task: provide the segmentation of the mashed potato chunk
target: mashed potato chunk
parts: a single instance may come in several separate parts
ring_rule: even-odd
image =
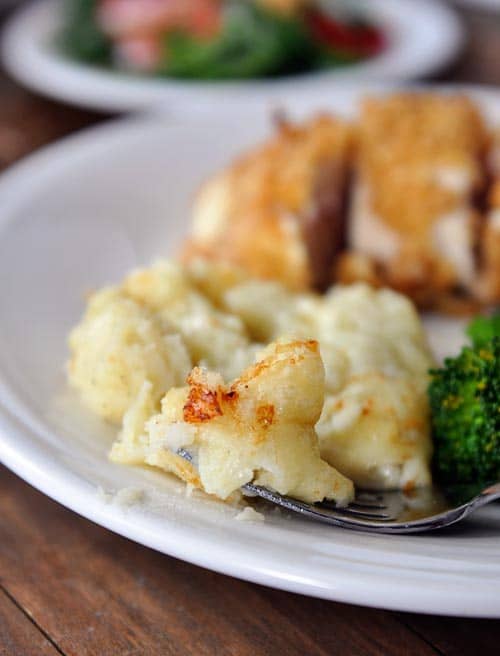
[[[210,300],[196,289],[181,266],[169,261],[162,261],[150,268],[132,272],[121,286],[102,290],[92,296],[83,319],[70,335],[69,344],[72,355],[69,365],[69,379],[71,384],[80,391],[83,400],[91,410],[106,420],[119,424],[146,380],[152,384],[151,394],[157,402],[171,387],[184,384],[186,377],[193,365],[204,365],[218,370],[227,378],[234,378],[252,361],[259,346],[251,342],[244,324],[238,316],[218,310]]]
[[[183,382],[192,365],[188,352],[179,334],[175,334],[161,318],[127,296],[120,289],[108,288],[91,296],[83,321],[71,332],[69,343],[72,355],[68,368],[69,381],[78,390],[87,406],[100,417],[115,423],[119,423],[139,392],[144,382],[150,381],[153,401],[158,402],[168,389]]]
[[[353,496],[353,485],[350,481],[321,459],[317,436],[314,428],[322,409],[324,389],[324,371],[317,343],[313,341],[271,344],[261,355],[258,362],[247,369],[229,385],[225,385],[220,375],[195,368],[189,376],[187,387],[171,389],[162,400],[162,412],[149,420],[143,433],[124,432],[113,448],[111,458],[121,462],[137,462],[138,453],[142,453],[143,462],[174,473],[187,482],[223,499],[227,498],[247,482],[253,482],[309,502],[315,502],[327,498],[346,504]],[[193,455],[193,463],[188,462],[176,453],[181,447]]]
[[[231,266],[199,260],[185,266],[167,261],[131,273],[120,286],[100,291],[91,298],[85,317],[71,334],[70,380],[89,407],[101,417],[124,425],[112,456],[120,462],[145,463],[171,470],[190,483],[224,498],[249,479],[307,500],[326,496],[331,474],[319,455],[333,467],[360,487],[388,489],[421,486],[430,483],[431,448],[427,394],[428,370],[433,364],[420,320],[411,302],[397,292],[373,289],[364,284],[334,287],[324,295],[290,292],[280,283],[254,280]],[[193,412],[212,400],[219,411],[203,420]],[[265,405],[273,408],[272,421],[264,427],[255,418]],[[197,455],[196,466],[174,454],[182,445]],[[263,354],[263,364],[248,368],[264,345],[278,341]],[[188,405],[197,389],[200,402]],[[310,345],[310,340],[319,343],[320,355]],[[188,388],[183,387],[192,368]],[[165,395],[160,415],[160,400]]]
[[[138,303],[145,306],[169,323],[175,331],[179,333],[187,347],[193,362],[217,370],[227,379],[233,378],[252,362],[257,348],[252,345],[246,329],[241,319],[236,315],[221,311],[202,293],[196,289],[184,268],[176,263],[164,260],[156,263],[152,268],[133,271],[125,280],[123,286],[124,292]]]
[[[315,336],[321,342],[321,352],[327,373],[327,393],[321,419],[317,426],[322,456],[360,486],[370,488],[410,488],[431,483],[429,465],[432,451],[431,446],[427,392],[428,370],[433,364],[419,318],[411,302],[401,295],[389,290],[374,290],[364,285],[334,288],[325,298],[323,310],[318,316],[318,330]]]

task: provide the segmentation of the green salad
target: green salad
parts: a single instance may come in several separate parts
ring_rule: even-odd
[[[376,55],[385,45],[384,35],[377,27],[358,17],[339,18],[335,12],[335,3],[321,3],[304,0],[138,0],[68,0],[64,25],[59,41],[64,52],[72,58],[86,63],[151,75],[204,80],[260,78],[291,74],[348,63]]]

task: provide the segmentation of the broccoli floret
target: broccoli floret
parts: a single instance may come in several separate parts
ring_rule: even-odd
[[[480,316],[474,319],[469,325],[467,329],[467,333],[475,347],[480,347],[485,345],[494,337],[500,337],[500,312],[497,312],[490,317]]]
[[[476,321],[471,332],[475,344],[471,347],[464,347],[458,357],[445,359],[444,368],[432,370],[429,391],[435,449],[434,460],[434,469],[436,480],[444,484],[487,483],[500,481],[500,337],[495,336],[488,340],[483,337],[490,329],[484,321]]]

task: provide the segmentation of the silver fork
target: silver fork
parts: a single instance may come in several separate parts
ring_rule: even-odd
[[[245,494],[255,495],[284,508],[315,520],[348,529],[376,533],[401,534],[423,532],[442,528],[454,524],[463,519],[479,508],[495,500],[500,498],[500,483],[485,488],[464,503],[438,512],[432,510],[437,504],[445,505],[441,493],[434,488],[414,491],[411,496],[401,491],[372,491],[356,490],[355,499],[345,507],[336,506],[334,502],[310,504],[285,496],[266,488],[249,483],[241,487]],[[408,507],[408,500],[418,501],[419,495],[427,492],[432,500],[427,506],[430,510],[423,516],[423,509],[417,510],[418,519],[411,519],[413,509]]]
[[[348,529],[376,533],[399,534],[423,532],[447,527],[460,521],[479,508],[500,498],[500,482],[477,491],[470,492],[467,500],[451,506],[445,494],[435,488],[422,488],[411,492],[393,491],[378,491],[356,490],[355,499],[345,507],[338,506],[333,502],[327,501],[311,504],[283,495],[265,487],[247,483],[241,489],[244,495],[261,498],[285,509],[317,521]],[[191,462],[193,457],[184,449],[178,449],[177,454]]]

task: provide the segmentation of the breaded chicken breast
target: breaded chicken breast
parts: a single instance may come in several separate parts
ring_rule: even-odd
[[[282,281],[290,288],[296,290],[326,286],[329,281],[332,260],[342,245],[345,196],[353,142],[352,128],[346,123],[331,116],[320,115],[301,125],[281,121],[276,134],[270,141],[250,152],[204,184],[195,203],[190,237],[184,249],[184,258],[189,260],[197,256],[230,262],[242,267],[254,276]]]
[[[359,120],[351,124],[323,114],[301,124],[282,123],[276,135],[206,182],[196,200],[191,234],[183,253],[188,262],[200,255],[210,259],[235,264],[258,278],[278,280],[292,290],[325,289],[329,282],[365,282],[378,287],[389,286],[409,296],[420,307],[452,312],[472,312],[485,303],[500,303],[500,269],[497,232],[500,173],[500,138],[494,141],[477,106],[466,96],[411,92],[368,98],[362,104]]]

